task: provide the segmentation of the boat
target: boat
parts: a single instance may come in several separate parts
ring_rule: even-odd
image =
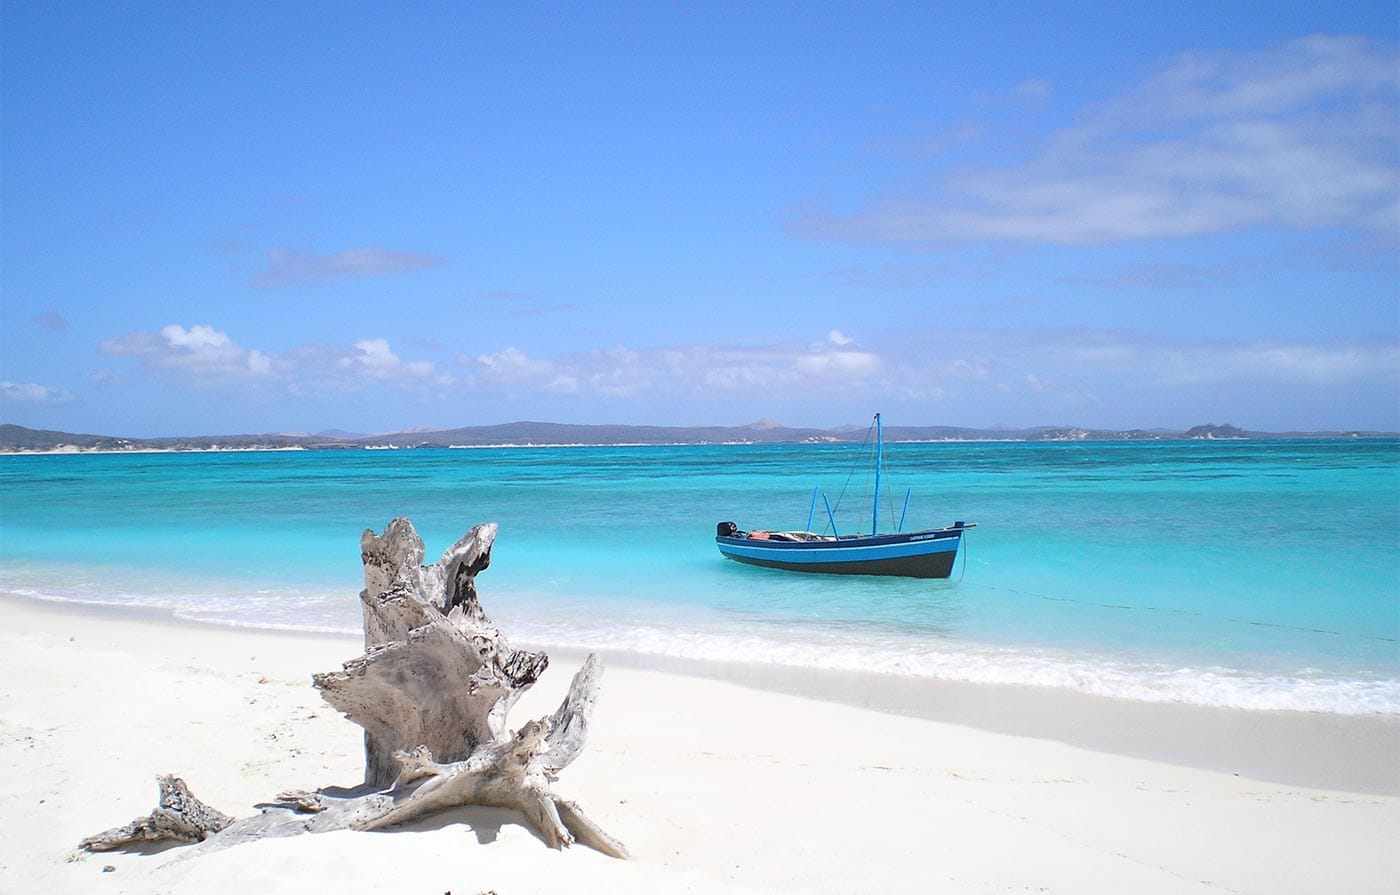
[[[733,521],[718,522],[715,540],[721,555],[741,563],[776,569],[811,573],[876,575],[924,578],[950,578],[964,533],[977,525],[959,520],[943,528],[906,532],[902,531],[910,497],[907,493],[897,531],[880,534],[879,504],[884,462],[882,417],[877,412],[872,425],[876,435],[874,501],[870,534],[838,534],[830,502],[822,495],[830,524],[830,534],[809,531],[743,530]],[[818,491],[814,491],[807,529],[811,529]]]

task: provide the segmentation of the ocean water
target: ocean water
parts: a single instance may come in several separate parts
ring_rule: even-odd
[[[0,591],[41,599],[166,607],[193,620],[247,626],[359,631],[360,533],[402,515],[413,519],[433,559],[477,521],[501,524],[490,568],[477,579],[487,613],[517,642],[673,656],[1060,687],[1129,699],[1345,713],[1400,712],[1400,442],[1389,440],[890,444],[886,519],[898,521],[906,488],[913,492],[906,529],[977,521],[949,581],[800,575],[724,561],[712,543],[716,521],[756,528],[805,528],[814,485],[840,501],[841,531],[869,528],[868,480],[851,445],[588,447],[169,454],[0,456]]]

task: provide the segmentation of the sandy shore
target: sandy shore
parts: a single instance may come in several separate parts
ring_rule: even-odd
[[[1023,722],[1051,737],[1015,735],[1015,699],[983,699],[1002,708],[975,718],[976,691],[920,690],[889,710],[935,702],[901,714],[793,695],[809,691],[858,703],[872,683],[855,678],[778,683],[784,694],[727,681],[697,678],[616,661],[609,665],[589,747],[556,786],[629,847],[634,860],[615,861],[584,848],[550,851],[507,812],[471,808],[392,832],[331,834],[265,841],[186,859],[181,851],[72,857],[77,840],[146,813],[154,805],[156,773],[177,772],[208,803],[237,816],[284,789],[354,784],[362,770],[360,731],[323,704],[308,678],[359,653],[357,639],[280,634],[179,624],[157,615],[46,605],[3,598],[0,645],[6,684],[0,696],[0,891],[102,893],[388,892],[522,895],[549,892],[1218,892],[1390,892],[1400,874],[1400,799],[1393,782],[1400,770],[1400,740],[1394,720],[1243,713],[1225,727],[1209,713],[1137,707],[1117,713],[1070,699],[1053,703],[1054,719]],[[560,653],[547,675],[512,714],[516,723],[554,709],[576,666]],[[1157,753],[1139,746],[1141,725],[1175,734]],[[1346,775],[1327,778],[1318,768],[1349,764]]]

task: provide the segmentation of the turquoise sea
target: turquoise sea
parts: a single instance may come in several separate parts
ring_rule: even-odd
[[[477,521],[501,524],[491,566],[478,580],[486,609],[515,642],[629,651],[664,656],[842,669],[870,667],[904,675],[1053,686],[1131,699],[1346,713],[1400,712],[1400,442],[1392,440],[931,443],[887,445],[892,520],[912,487],[908,529],[977,521],[950,581],[799,575],[744,566],[722,559],[712,542],[716,522],[730,519],[747,528],[805,528],[813,486],[845,497],[837,522],[856,529],[867,479],[852,472],[852,445],[588,447],[0,456],[0,591],[41,599],[166,607],[189,619],[236,625],[359,631],[359,536],[399,515],[413,519],[433,559]]]

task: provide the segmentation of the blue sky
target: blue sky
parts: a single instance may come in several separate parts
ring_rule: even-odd
[[[901,424],[1183,428],[1225,420],[1251,429],[1400,429],[1400,11],[1382,3],[436,4],[38,4],[3,2],[0,27],[0,422],[130,436],[449,427],[527,419],[593,423],[838,425],[864,422],[875,409]]]

